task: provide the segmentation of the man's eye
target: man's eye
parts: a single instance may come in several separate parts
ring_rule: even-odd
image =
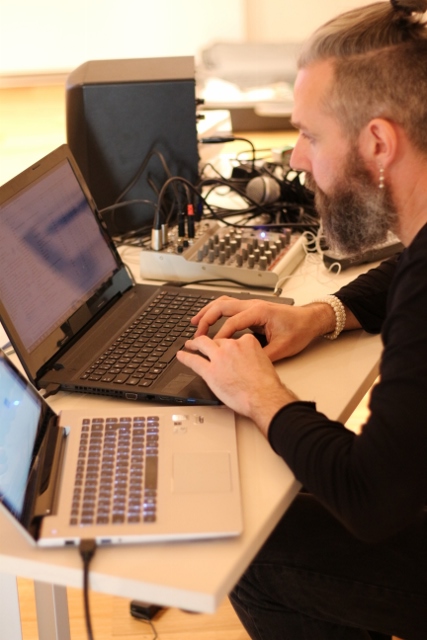
[[[301,135],[303,138],[305,140],[309,142],[309,144],[313,145],[315,142],[315,137],[307,133],[301,133]]]

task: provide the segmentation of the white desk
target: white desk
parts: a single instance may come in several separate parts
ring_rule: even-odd
[[[235,539],[189,543],[168,543],[98,549],[91,565],[90,587],[97,591],[200,612],[214,612],[233,586],[294,498],[300,486],[282,460],[273,452],[254,426],[246,419],[238,418],[237,428],[243,507],[244,533]],[[82,587],[82,565],[77,549],[41,550],[31,545],[2,512],[0,516],[0,617],[2,621],[0,640],[21,640],[19,610],[15,575],[35,580],[39,635],[42,640],[70,640],[65,586]],[[333,419],[346,420],[375,380],[381,349],[380,338],[359,332],[349,332],[333,342],[320,339],[300,355],[278,364],[278,369],[285,383],[304,399],[317,401],[318,408]],[[332,279],[321,265],[317,265],[309,259],[284,288],[284,295],[294,297],[297,303],[303,303],[338,288],[340,284],[351,279],[357,269]],[[58,394],[49,400],[55,410],[83,405],[94,407],[107,403],[126,402],[74,394]],[[124,252],[124,259],[137,264],[137,257]]]

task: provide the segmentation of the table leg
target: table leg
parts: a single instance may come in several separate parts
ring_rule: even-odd
[[[0,573],[0,618],[1,622],[0,631],[0,640],[22,640],[22,631],[20,615],[19,598],[16,577],[12,575]]]
[[[39,638],[46,640],[71,640],[70,632],[67,595],[66,587],[39,582],[34,581],[34,586],[37,614]]]

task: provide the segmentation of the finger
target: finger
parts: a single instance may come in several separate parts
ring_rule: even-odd
[[[194,336],[206,335],[211,327],[220,319],[226,317],[231,318],[240,313],[245,306],[245,302],[231,299],[221,299],[210,306],[204,308],[193,320],[194,324],[199,325]],[[228,337],[224,332],[221,337]]]
[[[214,308],[207,311],[204,316],[198,319],[196,317],[192,320],[193,324],[197,324],[197,328],[194,337],[205,335],[209,332],[210,327],[223,317],[222,311]]]
[[[177,352],[177,358],[181,363],[190,368],[203,377],[206,373],[210,360],[208,353],[212,353],[212,347],[215,347],[212,340],[203,335],[201,338],[187,341],[184,349]]]
[[[197,338],[193,337],[185,342],[185,348],[191,351],[199,351],[203,352],[203,350],[207,348],[213,342],[212,339],[207,336],[201,336]]]
[[[275,341],[266,344],[263,349],[265,353],[272,362],[284,358],[283,351],[284,348],[282,343],[278,343]]]
[[[228,318],[216,333],[215,337],[216,339],[225,338],[230,338],[237,332],[245,330],[256,326],[259,332],[263,332],[264,330],[262,326],[258,322],[258,317],[254,315],[256,310],[253,308],[248,308]]]
[[[177,354],[177,360],[182,364],[192,370],[197,374],[203,378],[205,378],[206,372],[206,368],[208,364],[207,360],[199,355],[188,351],[180,350]]]
[[[230,300],[234,300],[228,296],[220,296],[220,297],[212,301],[206,305],[200,310],[197,313],[193,318],[194,323],[197,324],[206,314],[210,312],[217,307],[221,310],[223,303]]]
[[[207,336],[200,336],[200,337],[189,340],[185,343],[185,350],[192,354],[196,354],[205,358],[209,359],[213,356],[219,345],[216,344],[216,342]]]

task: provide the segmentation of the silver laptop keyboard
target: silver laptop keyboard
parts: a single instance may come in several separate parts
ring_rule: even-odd
[[[156,521],[157,497],[157,482],[159,439],[159,416],[154,416],[129,418],[105,418],[84,419],[82,429],[70,519],[70,525],[119,524],[145,522],[152,522]]]
[[[187,339],[192,337],[197,328],[189,322],[195,314],[215,297],[197,296],[180,293],[160,292],[153,302],[131,324],[102,355],[98,357],[82,375],[80,379],[116,384],[126,384],[135,387],[149,387],[164,370]]]

